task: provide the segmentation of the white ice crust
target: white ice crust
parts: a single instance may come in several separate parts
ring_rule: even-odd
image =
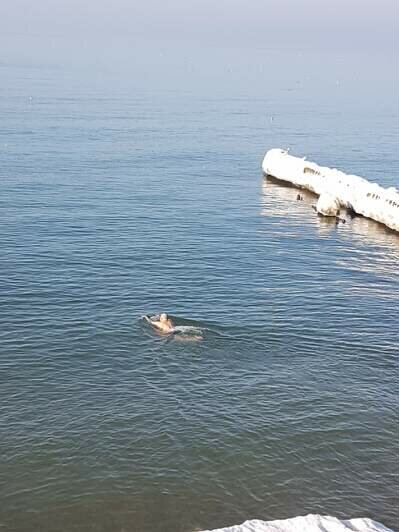
[[[346,174],[338,170],[320,166],[303,158],[291,156],[287,150],[277,149],[271,149],[266,153],[262,165],[263,172],[278,179],[290,182],[298,187],[307,189],[324,198],[322,205],[318,205],[317,209],[321,214],[332,215],[336,205],[351,209],[359,214],[384,224],[390,228],[399,231],[399,193],[397,189],[392,187],[386,189],[359,176]]]
[[[316,207],[317,212],[325,216],[338,216],[340,209],[340,203],[338,198],[327,192],[321,193],[317,202]]]
[[[359,518],[347,520],[340,520],[334,517],[309,514],[306,516],[299,516],[291,519],[270,521],[252,520],[247,521],[240,525],[217,529],[211,531],[207,530],[202,532],[355,532],[394,532],[381,524],[366,518]]]

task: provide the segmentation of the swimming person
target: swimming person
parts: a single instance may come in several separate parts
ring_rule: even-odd
[[[173,334],[174,339],[181,341],[202,341],[203,338],[202,334],[192,334],[197,332],[201,333],[202,331],[198,327],[188,326],[180,325],[182,326],[175,325],[165,312],[159,315],[151,316],[143,316],[143,320],[144,319],[155,329],[160,333],[166,335]]]
[[[167,334],[174,332],[174,325],[172,321],[166,313],[161,313],[158,317],[158,315],[151,317],[145,316],[145,318],[151,325],[162,333]]]

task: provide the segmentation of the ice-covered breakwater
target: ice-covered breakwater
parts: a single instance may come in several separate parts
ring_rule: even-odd
[[[320,166],[303,158],[295,157],[289,154],[287,150],[279,149],[271,149],[266,154],[263,161],[262,168],[264,173],[278,179],[289,182],[299,187],[307,189],[320,196],[316,208],[321,214],[333,216],[337,214],[339,207],[344,207],[352,210],[358,214],[375,220],[394,230],[399,231],[399,192],[396,188],[392,187],[386,189],[359,176],[346,174],[338,170]]]
[[[360,518],[348,520],[340,520],[333,517],[308,514],[310,515],[296,517],[291,519],[270,521],[252,520],[247,521],[242,524],[210,531],[202,531],[205,532],[394,532],[379,523],[366,518]]]

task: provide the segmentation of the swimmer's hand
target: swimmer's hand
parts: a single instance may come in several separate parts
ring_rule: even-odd
[[[149,323],[153,323],[154,322],[159,321],[159,315],[151,316],[146,315],[142,316],[142,320],[143,319]]]

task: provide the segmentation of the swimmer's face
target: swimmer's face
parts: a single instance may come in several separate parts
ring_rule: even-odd
[[[166,313],[162,313],[160,316],[160,321],[163,322],[167,321],[168,318]]]

